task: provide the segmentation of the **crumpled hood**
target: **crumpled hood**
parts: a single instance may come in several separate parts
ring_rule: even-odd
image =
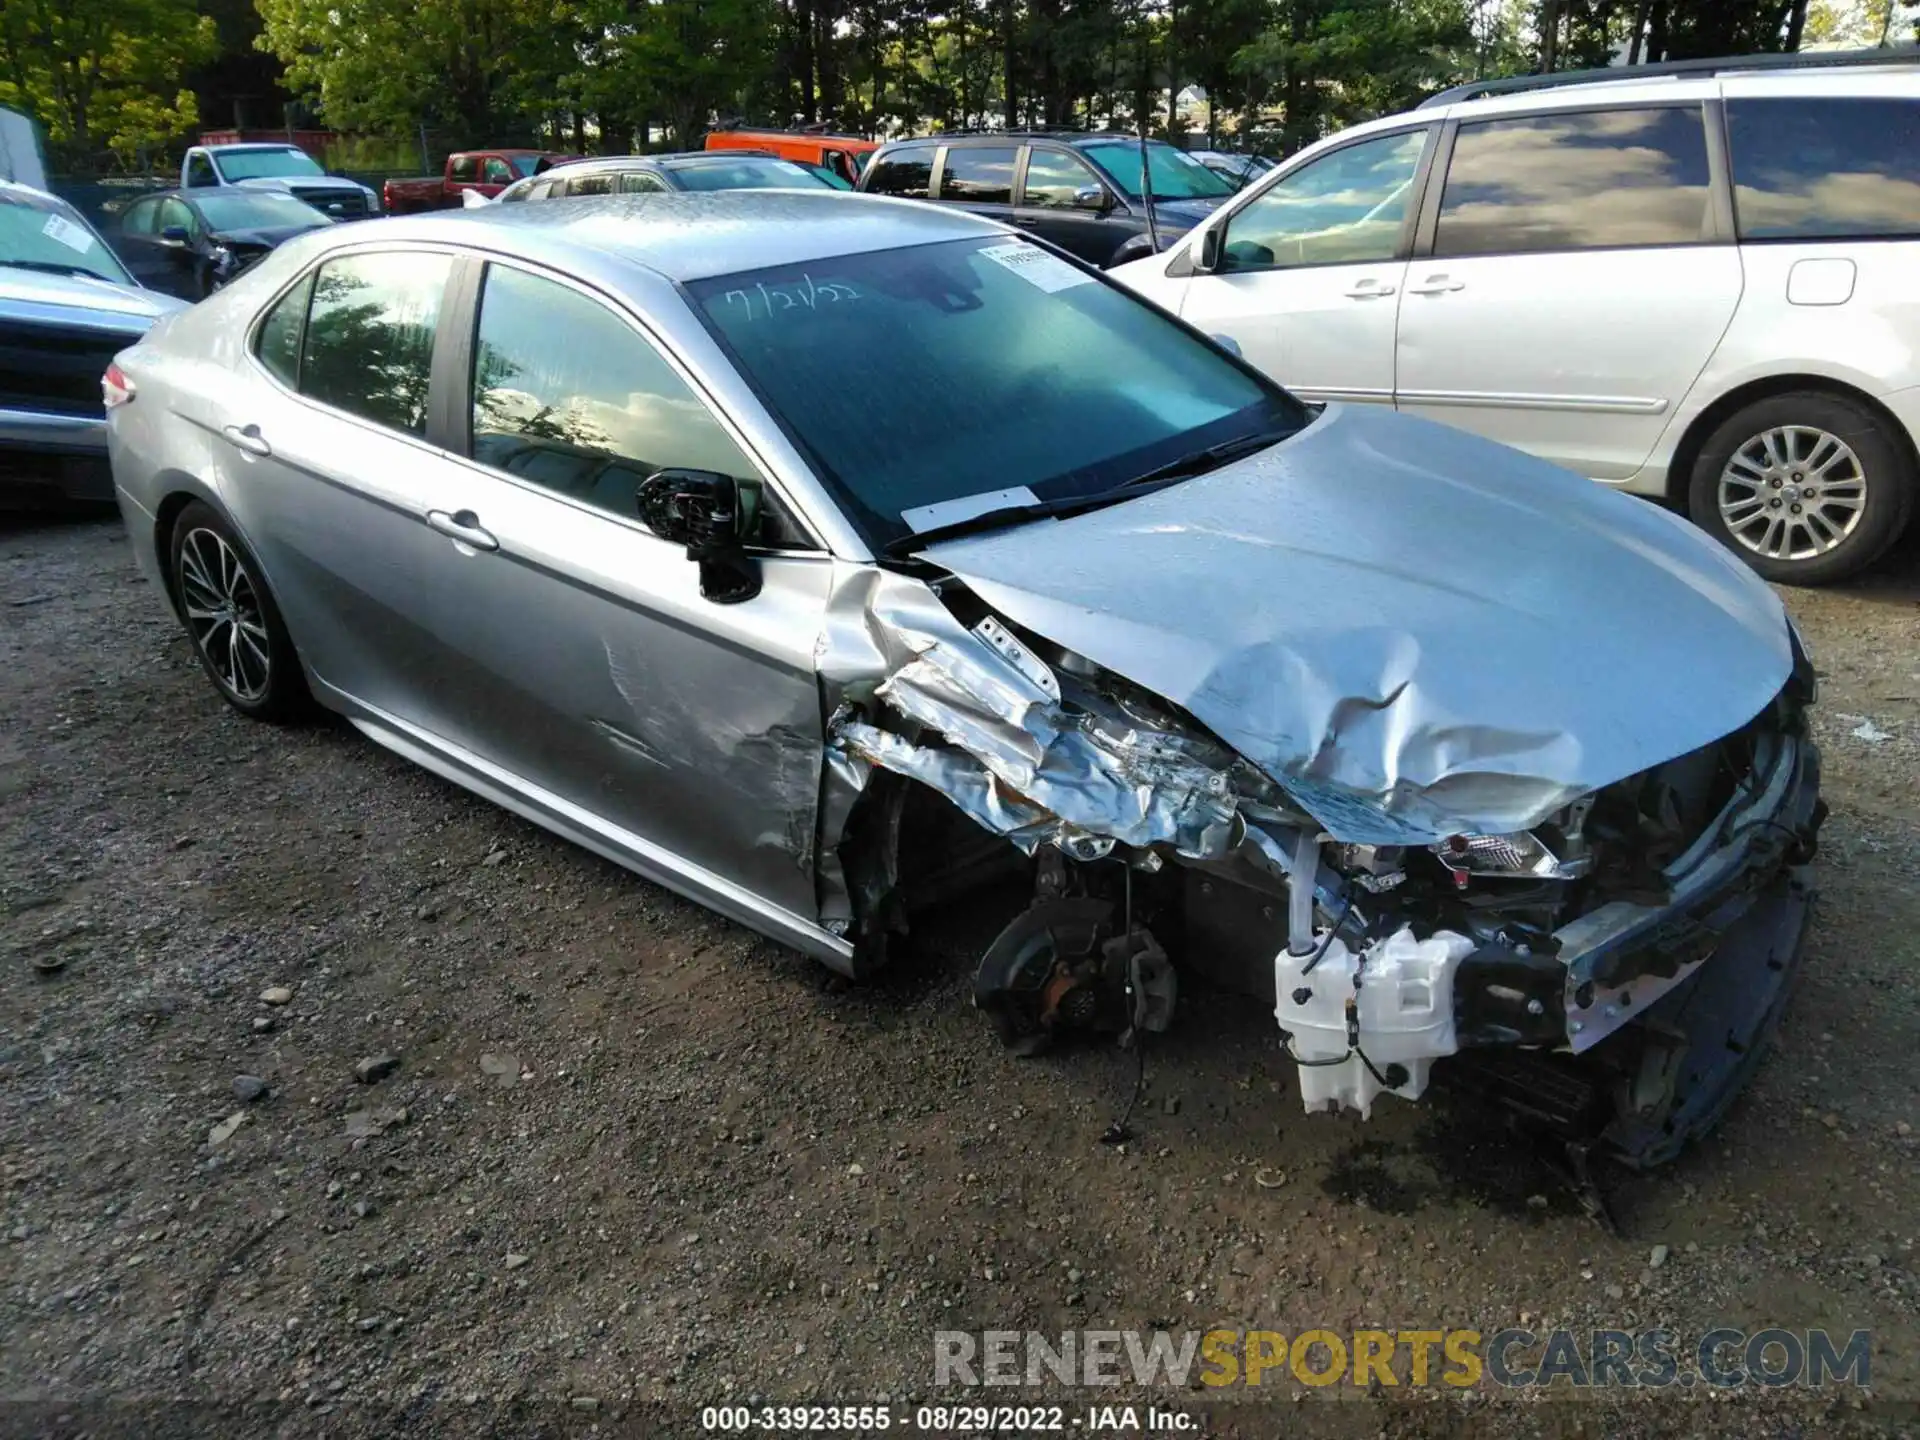
[[[1780,600],[1740,562],[1676,516],[1521,453],[1441,425],[1373,409],[1333,406],[1301,434],[1235,465],[1102,510],[937,545],[924,552],[1004,616],[1181,705],[1295,796],[1338,839],[1360,843],[1424,843],[1456,833],[1503,833],[1529,828],[1577,797],[1709,743],[1753,719],[1789,678],[1791,637]]]

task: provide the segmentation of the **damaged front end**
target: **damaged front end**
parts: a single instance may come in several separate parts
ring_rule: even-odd
[[[1818,756],[1805,727],[1813,675],[1795,639],[1793,673],[1757,716],[1711,743],[1595,789],[1535,787],[1553,806],[1513,831],[1434,828],[1444,806],[1400,783],[1394,804],[1343,792],[1326,780],[1326,744],[1304,745],[1298,770],[1254,762],[1189,709],[999,614],[966,582],[926,566],[929,577],[872,571],[828,648],[846,671],[833,693],[822,845],[823,912],[869,956],[905,923],[899,872],[901,786],[874,782],[896,776],[938,795],[1029,863],[1034,898],[984,954],[974,996],[1009,1046],[1028,1054],[1071,1029],[1136,1037],[1171,1023],[1181,969],[1259,996],[1272,1005],[1308,1109],[1351,1107],[1366,1115],[1381,1092],[1418,1100],[1433,1070],[1515,1110],[1604,1142],[1633,1164],[1657,1164],[1718,1118],[1770,1030],[1798,958],[1812,897],[1807,868],[1821,819]]]

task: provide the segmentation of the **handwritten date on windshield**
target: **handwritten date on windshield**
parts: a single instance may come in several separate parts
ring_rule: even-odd
[[[725,292],[722,298],[725,305],[743,307],[744,319],[749,322],[795,311],[815,313],[824,306],[859,300],[861,296],[852,286],[839,282],[816,283],[810,274],[803,274],[799,279],[782,285],[769,286],[759,282],[750,289],[734,289]]]

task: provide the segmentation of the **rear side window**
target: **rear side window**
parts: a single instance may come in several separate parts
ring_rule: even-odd
[[[1012,199],[1013,176],[1017,151],[1015,147],[955,147],[947,149],[940,185],[940,198],[955,201],[1010,204]]]
[[[311,398],[382,425],[416,435],[424,433],[435,326],[452,261],[446,255],[417,252],[377,252],[342,257],[322,265],[317,273],[303,342],[299,389]]]
[[[569,287],[510,267],[494,265],[487,269],[478,325],[472,386],[472,455],[476,461],[624,517],[637,519],[636,486],[661,467],[687,467],[747,478],[758,473],[702,401],[641,335],[608,307]]]
[[[297,388],[300,351],[309,301],[314,286],[311,272],[289,291],[269,310],[256,335],[255,354],[266,369],[284,384]]]
[[[934,151],[929,147],[893,152],[873,165],[864,186],[868,193],[923,199],[929,198]]]
[[[1738,233],[1743,240],[1806,239],[1920,235],[1920,102],[1895,97],[1823,98],[1733,99],[1727,109]]]
[[[608,195],[614,193],[616,177],[611,174],[603,174],[577,175],[568,181],[566,193],[570,196]]]
[[[474,180],[477,169],[477,159],[472,156],[458,156],[451,161],[451,178],[457,182],[470,182]]]
[[[620,189],[622,193],[639,194],[664,193],[667,187],[658,177],[650,173],[641,171],[626,172],[621,178]]]
[[[1702,116],[1698,106],[1562,113],[1460,125],[1443,191],[1435,242],[1435,255],[1458,256],[1587,250],[1696,243],[1710,237],[1710,182]]]

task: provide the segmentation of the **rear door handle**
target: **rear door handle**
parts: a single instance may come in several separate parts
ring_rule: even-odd
[[[477,515],[471,509],[450,513],[435,510],[427,512],[427,522],[430,528],[473,549],[492,552],[498,549],[498,540],[479,524]]]
[[[1428,277],[1421,285],[1409,286],[1409,294],[1429,295],[1455,292],[1464,289],[1464,282],[1451,279],[1443,273]]]
[[[1390,296],[1395,293],[1396,286],[1375,281],[1360,281],[1343,293],[1349,298],[1362,299]]]
[[[272,447],[261,433],[257,423],[244,426],[228,425],[223,428],[223,434],[234,446],[248,455],[265,458],[272,455]]]

